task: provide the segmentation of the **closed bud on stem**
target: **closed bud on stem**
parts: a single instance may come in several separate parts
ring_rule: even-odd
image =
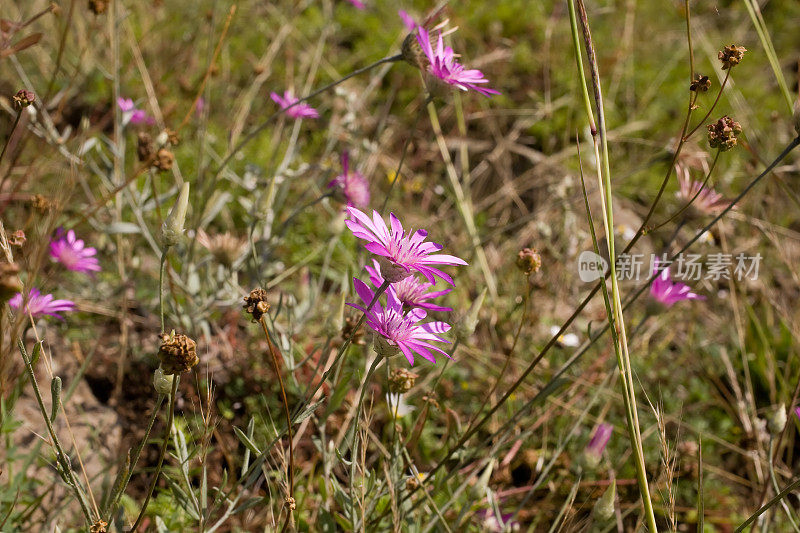
[[[768,429],[772,435],[779,435],[785,428],[787,420],[786,408],[784,404],[780,404],[771,414],[768,423]]]
[[[186,181],[182,186],[177,199],[162,226],[162,243],[165,248],[172,246],[178,243],[183,233],[188,206],[190,185]]]
[[[153,377],[153,384],[157,393],[161,395],[170,395],[175,377],[174,374],[165,374],[163,369],[160,365],[155,371]]]
[[[596,501],[593,512],[595,519],[599,522],[608,522],[614,515],[615,508],[614,504],[616,492],[616,483],[614,479],[600,498]]]
[[[475,498],[481,498],[486,496],[486,491],[496,462],[494,458],[489,461],[489,462],[474,486],[472,488],[472,493]]]
[[[479,320],[478,315],[485,299],[488,290],[484,288],[475,300],[474,300],[469,309],[455,324],[455,332],[459,340],[464,341],[468,339],[474,332]]]

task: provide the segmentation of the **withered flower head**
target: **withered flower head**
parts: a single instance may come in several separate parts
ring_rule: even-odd
[[[706,92],[710,89],[711,85],[711,81],[708,76],[698,74],[690,84],[690,91],[695,92]]]
[[[17,108],[21,109],[29,106],[33,104],[36,98],[34,93],[31,91],[22,89],[18,91],[12,98],[14,103]]]
[[[173,165],[174,161],[174,156],[172,152],[165,148],[162,148],[157,151],[156,158],[153,163],[153,166],[157,169],[161,171],[166,171],[171,169]]]
[[[540,254],[534,248],[525,248],[519,251],[516,261],[516,264],[519,269],[527,275],[537,272],[540,269],[542,262]]]
[[[96,15],[103,14],[107,10],[108,4],[108,0],[89,0],[88,5],[89,9]]]
[[[250,292],[250,294],[244,298],[244,304],[243,308],[250,314],[255,322],[259,321],[264,314],[268,312],[270,305],[267,300],[267,291],[261,288],[256,288]]]
[[[397,368],[391,371],[389,379],[389,389],[391,393],[400,394],[408,392],[414,385],[418,375],[404,368]]]
[[[108,523],[101,519],[99,519],[95,522],[94,522],[90,529],[90,533],[106,533],[107,529]]]
[[[730,45],[718,52],[718,58],[722,64],[722,69],[727,70],[740,63],[747,49],[741,46]]]
[[[44,213],[55,207],[52,201],[46,197],[40,194],[35,194],[30,199],[32,207],[36,210]]]
[[[727,151],[733,148],[737,143],[737,137],[742,131],[741,125],[726,115],[713,124],[707,125],[709,143],[712,148],[718,148],[722,151]]]
[[[290,496],[285,497],[285,503],[287,507],[290,511],[294,511],[296,508],[296,499]]]
[[[137,144],[137,159],[141,162],[149,160],[153,156],[154,148],[152,137],[146,132],[142,131],[138,133]]]
[[[12,263],[0,262],[0,304],[4,303],[12,298],[23,290],[23,285],[18,275],[20,270],[18,264]]]
[[[358,323],[358,317],[350,315],[345,318],[345,323],[341,333],[341,338],[345,340],[352,337],[351,343],[355,345],[364,345],[364,335],[365,331],[363,322],[356,331],[355,327]]]
[[[9,244],[12,246],[21,247],[25,244],[26,240],[26,236],[23,230],[15,230],[8,238]]]
[[[246,239],[238,237],[228,232],[217,234],[212,236],[206,233],[203,229],[198,229],[196,238],[197,242],[207,249],[216,260],[223,265],[229,267],[242,255],[247,244]]]
[[[167,141],[170,145],[174,146],[178,145],[180,141],[180,137],[178,133],[174,130],[167,128],[165,132],[167,136]]]
[[[160,334],[161,343],[158,354],[164,374],[168,375],[191,371],[190,370],[200,362],[196,352],[196,342],[185,335],[181,334],[177,334],[173,331],[169,334]]]

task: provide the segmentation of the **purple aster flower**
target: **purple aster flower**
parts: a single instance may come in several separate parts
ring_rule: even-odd
[[[430,292],[426,292],[435,285],[428,282],[421,282],[417,277],[413,275],[391,285],[396,297],[404,306],[413,308],[417,307],[432,311],[452,311],[452,308],[440,306],[427,301],[449,293],[452,289]],[[384,282],[378,261],[373,259],[374,268],[367,266],[365,267],[370,276],[370,280],[375,287],[380,287]]]
[[[702,182],[689,179],[688,172],[683,175],[679,175],[679,183],[680,189],[678,193],[679,197],[687,202],[692,202],[691,207],[697,212],[704,214],[718,214],[729,206],[731,202],[725,198],[715,190]]]
[[[95,256],[98,251],[92,247],[86,247],[83,240],[77,239],[73,230],[69,230],[65,234],[62,228],[57,231],[57,239],[51,241],[50,246],[50,256],[72,271],[81,272],[99,271],[101,270],[98,260]]]
[[[432,48],[428,31],[421,24],[417,29],[417,40],[427,59],[429,72],[439,79],[462,90],[466,91],[471,89],[487,97],[500,92],[478,85],[488,83],[481,71],[475,69],[467,70],[456,61],[454,52],[452,48],[444,45],[442,35],[439,31],[437,50]]]
[[[799,420],[800,418],[800,406],[799,406],[795,408],[795,413],[797,416]]]
[[[653,273],[660,272],[658,276],[652,281],[650,289],[651,296],[660,303],[667,307],[669,307],[682,300],[705,299],[705,297],[692,292],[689,286],[685,284],[672,281],[669,271],[669,267],[659,269],[657,259],[654,259]]]
[[[317,110],[305,103],[293,105],[300,100],[293,95],[291,91],[286,90],[283,97],[273,91],[271,94],[271,98],[283,109],[287,109],[286,114],[291,117],[296,119],[309,118],[318,118],[319,114]]]
[[[438,268],[434,268],[430,265],[468,265],[465,261],[455,256],[435,253],[442,249],[441,245],[431,242],[425,242],[427,231],[421,230],[405,232],[401,223],[394,214],[390,212],[390,231],[377,211],[373,211],[373,219],[354,207],[348,205],[347,210],[352,218],[344,222],[357,238],[369,241],[365,246],[367,250],[379,256],[382,275],[388,282],[395,283],[411,275],[412,271],[420,272],[431,284],[435,283],[434,275],[454,286],[452,278]]]
[[[400,9],[402,10],[398,10],[398,14],[402,21],[407,31],[412,32],[416,29],[418,25],[411,15],[407,11]]]
[[[63,320],[63,317],[57,313],[59,312],[75,310],[75,303],[68,300],[55,300],[51,294],[42,295],[39,290],[35,288],[31,288],[27,301],[24,301],[22,293],[18,293],[8,302],[11,307],[15,309],[21,309],[26,315],[29,314],[36,318],[43,315],[52,316]]]
[[[433,351],[437,351],[449,357],[447,353],[429,342],[432,341],[450,343],[437,334],[447,332],[451,327],[445,322],[430,322],[419,324],[427,315],[426,311],[415,307],[404,314],[403,305],[390,286],[386,291],[387,303],[385,309],[378,301],[368,310],[364,307],[352,303],[348,305],[360,310],[366,314],[366,325],[377,334],[376,341],[376,351],[382,355],[387,355],[398,350],[403,353],[413,367],[415,352],[431,362],[435,362]],[[354,278],[354,285],[357,293],[366,307],[374,298],[375,292],[359,279]]]
[[[605,423],[601,423],[595,431],[593,436],[587,446],[586,445],[585,453],[599,462],[600,459],[611,437],[613,429],[612,425]]]
[[[329,188],[335,188],[336,192],[340,193],[347,205],[357,207],[366,207],[369,203],[370,199],[369,184],[365,177],[356,170],[349,169],[349,155],[347,151],[344,151],[341,156],[341,161],[343,173],[327,184]]]
[[[366,5],[363,1],[359,0],[348,0],[352,5],[359,9],[365,9]]]

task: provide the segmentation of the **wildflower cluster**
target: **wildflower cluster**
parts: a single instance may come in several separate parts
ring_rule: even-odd
[[[437,277],[453,286],[452,278],[434,265],[466,265],[466,261],[454,256],[436,253],[443,247],[433,242],[426,242],[427,232],[423,230],[405,230],[397,217],[391,213],[389,227],[375,210],[371,218],[351,205],[347,209],[350,217],[345,223],[355,236],[366,241],[365,248],[379,257],[367,268],[371,282],[379,290],[385,290],[386,305],[378,301],[381,294],[359,279],[354,278],[355,288],[364,305],[348,304],[365,313],[367,326],[375,333],[375,347],[380,356],[390,356],[401,352],[413,366],[415,353],[435,363],[434,351],[450,356],[431,341],[448,342],[440,335],[452,329],[448,323],[436,321],[422,322],[427,316],[427,310],[450,310],[429,301],[452,290],[432,291]]]
[[[65,231],[60,227],[50,243],[50,257],[69,271],[90,274],[102,270],[96,257],[97,252],[96,248],[86,246],[83,240],[77,238],[73,230]],[[3,284],[17,289],[16,293],[8,302],[11,307],[35,318],[43,316],[50,316],[63,319],[60,313],[74,310],[76,306],[73,301],[62,299],[57,299],[51,294],[43,294],[39,289],[32,287],[27,295],[23,295],[22,287],[18,279],[14,282],[18,269],[8,271],[7,282]]]

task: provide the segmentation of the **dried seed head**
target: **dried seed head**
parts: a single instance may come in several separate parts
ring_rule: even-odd
[[[23,89],[18,91],[12,98],[15,106],[19,109],[27,107],[33,104],[36,98],[34,92]]]
[[[709,143],[712,148],[718,148],[722,151],[727,151],[733,148],[737,143],[737,137],[742,131],[741,125],[726,115],[713,124],[707,125]]]
[[[142,131],[138,133],[137,144],[137,158],[140,162],[147,161],[154,155],[154,147],[151,135],[146,132]]]
[[[738,64],[742,60],[743,56],[747,49],[741,46],[730,45],[718,52],[718,58],[722,64],[722,69],[725,70],[729,69]]]
[[[0,265],[0,304],[2,304],[10,299],[23,290],[23,285],[18,275],[20,271],[19,266],[15,263],[8,263],[2,262]]]
[[[267,297],[267,291],[261,288],[256,288],[250,292],[250,294],[244,298],[244,306],[243,306],[247,313],[251,314],[254,322],[259,321],[264,314],[267,313],[270,307]]]
[[[106,533],[107,529],[108,523],[101,519],[99,519],[95,522],[94,522],[90,529],[90,533]]]
[[[294,511],[296,508],[296,502],[294,498],[288,495],[285,499],[285,504],[290,511]]]
[[[534,248],[525,248],[519,251],[516,262],[518,268],[527,275],[538,272],[541,266],[542,262],[540,254]]]
[[[364,327],[363,323],[359,326],[357,330],[355,329],[358,322],[358,318],[352,315],[350,315],[345,318],[345,322],[341,332],[341,338],[345,340],[352,337],[351,343],[354,345],[364,345]]]
[[[35,194],[30,198],[31,206],[36,210],[45,213],[49,211],[54,207],[54,203],[46,197],[40,194]]]
[[[159,360],[161,361],[161,367],[165,375],[181,373],[189,371],[200,362],[196,352],[196,343],[184,334],[176,334],[173,330],[170,334],[160,334],[161,344],[158,353]]]
[[[173,146],[177,146],[179,144],[180,140],[179,134],[174,130],[167,128],[165,131],[168,143]]]
[[[89,0],[88,4],[89,10],[96,15],[103,14],[107,10],[108,4],[108,0]]]
[[[169,150],[165,148],[162,148],[157,151],[156,157],[153,163],[153,167],[154,167],[160,171],[166,171],[171,169],[173,165],[174,161],[174,154]]]
[[[711,81],[708,76],[700,75],[698,74],[690,84],[690,91],[695,92],[706,92],[710,89],[711,85]]]
[[[390,373],[389,380],[389,390],[391,393],[400,394],[408,392],[414,385],[418,375],[404,368],[396,368]]]
[[[17,230],[8,237],[8,241],[11,246],[22,247],[25,243],[27,239],[25,234],[23,230]]]

